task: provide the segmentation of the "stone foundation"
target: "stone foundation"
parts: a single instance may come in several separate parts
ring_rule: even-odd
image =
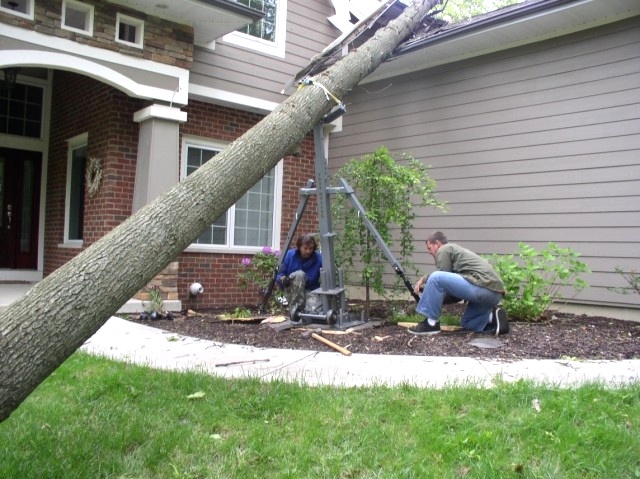
[[[161,295],[163,301],[174,301],[178,300],[178,272],[179,262],[175,261],[171,263],[148,283],[146,287],[135,294],[133,299],[146,302],[151,300],[149,290],[156,288],[160,291]]]

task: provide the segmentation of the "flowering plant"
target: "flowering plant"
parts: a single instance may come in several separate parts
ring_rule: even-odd
[[[280,252],[266,245],[263,249],[252,257],[254,258],[244,257],[241,262],[243,268],[238,274],[239,281],[242,289],[246,290],[252,285],[257,286],[258,292],[261,296],[265,294],[270,282],[275,277]],[[276,298],[283,294],[280,290],[274,289],[273,293]]]

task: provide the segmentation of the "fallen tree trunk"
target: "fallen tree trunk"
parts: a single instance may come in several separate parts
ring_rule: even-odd
[[[199,169],[39,283],[0,314],[0,421],[5,420],[33,390],[89,338],[129,299],[176,257],[218,217],[300,143],[317,122],[336,104],[320,86],[308,86],[298,90],[265,118]],[[341,98],[386,59],[440,0],[416,0],[401,16],[379,31],[369,41],[318,76],[316,80],[337,98]]]

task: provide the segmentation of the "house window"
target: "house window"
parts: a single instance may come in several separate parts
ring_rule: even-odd
[[[85,4],[72,0],[63,0],[62,11],[62,28],[68,30],[89,35],[93,35],[94,6]]]
[[[265,246],[275,247],[279,242],[279,221],[276,214],[279,209],[279,193],[282,181],[282,166],[278,165],[268,173],[256,184],[233,206],[225,213],[216,219],[213,223],[191,246],[187,251],[202,251],[219,252],[232,250],[245,251],[254,251]],[[183,146],[183,177],[195,172],[198,168],[223,150],[226,145],[222,144],[205,144],[193,142],[186,142]]]
[[[240,3],[257,10],[263,11],[265,15],[263,19],[246,26],[239,30],[224,36],[223,41],[265,53],[284,58],[285,54],[285,45],[287,0],[236,0]]]
[[[43,100],[44,92],[42,87],[27,85],[20,83],[16,83],[12,85],[7,85],[4,81],[0,83],[0,133],[32,138],[41,138]]]
[[[276,32],[276,24],[277,0],[238,0],[238,2],[256,10],[262,11],[265,15],[262,19],[244,27],[238,31],[265,41],[271,42],[275,42]]]
[[[141,48],[143,47],[144,29],[144,22],[141,20],[119,14],[117,14],[116,31],[116,41],[122,43]]]
[[[0,11],[12,14],[18,16],[28,18],[33,20],[34,16],[34,0],[0,0]]]
[[[66,194],[65,221],[65,233],[64,242],[69,245],[74,245],[81,246],[83,238],[84,200],[86,164],[87,160],[87,146],[88,134],[83,134],[68,141],[68,152]]]

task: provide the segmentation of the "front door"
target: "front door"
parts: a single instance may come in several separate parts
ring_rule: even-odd
[[[0,268],[37,270],[38,246],[39,209],[41,166],[41,153],[5,148],[0,149]]]

